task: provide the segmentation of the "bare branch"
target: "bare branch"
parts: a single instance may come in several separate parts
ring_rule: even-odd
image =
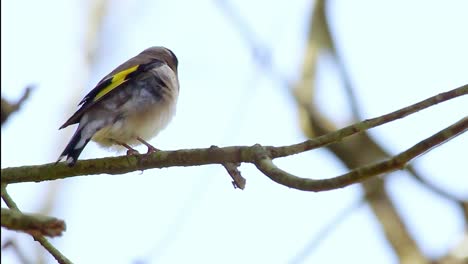
[[[71,264],[72,262],[67,258],[50,243],[44,236],[35,234],[31,234],[33,238],[41,244],[57,261],[58,263],[63,264]],[[1,196],[4,201],[10,209],[15,210],[20,213],[19,209],[14,201],[7,192],[6,187],[7,185],[2,183],[1,188]]]
[[[65,229],[65,225],[64,221],[56,218],[42,215],[34,214],[25,214],[13,209],[1,208],[1,226],[12,230],[21,231],[36,235],[42,235],[51,237],[60,236]]]
[[[426,108],[444,101],[460,96],[468,94],[468,84],[447,92],[441,93],[412,105],[379,117],[366,120],[344,128],[315,138],[301,143],[289,146],[277,148],[277,151],[284,155],[290,155],[295,154],[320,147],[327,145],[332,142],[336,142],[346,137],[392,121],[402,118]],[[307,105],[306,108],[310,108],[310,105]]]
[[[326,6],[325,0],[319,0],[314,2],[305,54],[301,80],[292,92],[299,107],[300,120],[305,122],[303,128],[308,137],[325,134],[314,130],[316,123],[311,123],[310,113],[315,112],[312,101],[315,84],[314,82],[319,53],[330,52],[335,59],[339,72],[342,77],[354,117],[360,119],[356,100],[350,77],[341,56],[335,47],[333,37],[330,31],[325,10]],[[383,178],[373,178],[372,181],[365,181],[363,187],[367,193],[378,193],[379,195],[369,199],[370,206],[381,223],[386,236],[402,263],[426,263],[426,259],[422,254],[410,235],[383,187]],[[336,144],[326,146],[351,169],[392,156],[387,153],[370,138],[367,133],[363,133],[342,144]],[[251,44],[258,44],[254,36],[242,34],[250,29],[239,25],[241,21],[232,19],[233,23],[240,32],[243,39],[254,50],[262,49],[264,54],[269,54],[268,47]],[[290,83],[270,64],[266,64],[255,56],[256,62],[273,78],[287,87]],[[329,120],[322,119],[319,126],[324,126]],[[234,11],[223,8],[228,14]],[[364,148],[353,148],[357,146],[367,146]],[[466,216],[468,211],[464,210]],[[444,194],[442,191],[437,194]],[[335,130],[334,128],[326,132]],[[348,155],[345,153],[353,153]]]
[[[5,184],[24,182],[38,182],[78,176],[98,174],[121,174],[139,170],[180,166],[192,166],[212,164],[240,163],[244,162],[255,163],[263,169],[271,168],[269,159],[273,159],[292,155],[340,141],[347,137],[377,126],[396,120],[438,103],[460,96],[468,94],[468,85],[466,85],[429,98],[413,105],[379,117],[363,121],[336,131],[294,145],[278,147],[268,146],[262,148],[265,152],[268,159],[262,159],[258,164],[258,146],[249,147],[245,146],[237,146],[220,148],[192,149],[172,151],[161,151],[148,155],[123,156],[90,160],[81,160],[74,167],[70,168],[63,163],[56,165],[52,163],[43,165],[6,168],[1,170],[1,182]],[[375,175],[397,169],[395,165],[386,164],[375,167],[362,167],[360,171],[354,171],[352,175],[342,178],[336,188],[340,188],[353,183]],[[330,179],[316,181],[312,190],[330,189]],[[455,136],[449,134],[450,130],[445,130],[442,142]],[[301,186],[304,179],[299,178],[297,183],[288,183],[288,186]],[[462,122],[461,126],[466,126],[466,122]],[[463,128],[459,133],[465,132]],[[319,185],[328,187],[315,187]],[[397,164],[401,166],[406,164]]]
[[[306,191],[325,191],[345,187],[355,183],[361,182],[371,177],[404,168],[409,161],[437,146],[465,132],[468,128],[468,117],[466,117],[428,138],[420,142],[412,147],[388,160],[357,168],[347,173],[333,178],[321,180],[316,180],[298,177],[278,168],[272,161],[268,154],[267,150],[258,146],[257,148],[259,159],[255,164],[257,168],[274,181],[288,187]]]

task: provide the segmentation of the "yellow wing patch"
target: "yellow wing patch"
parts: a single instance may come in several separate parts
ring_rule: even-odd
[[[110,78],[110,83],[99,92],[93,99],[93,101],[96,101],[114,89],[122,84],[128,80],[126,79],[128,75],[137,70],[140,65],[135,66],[119,72],[114,75],[113,76],[105,81],[109,82]]]

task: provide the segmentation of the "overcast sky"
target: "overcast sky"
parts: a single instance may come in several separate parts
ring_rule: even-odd
[[[1,87],[3,96],[12,100],[20,97],[26,85],[37,84],[36,88],[20,112],[14,115],[2,129],[1,159],[2,167],[48,163],[56,160],[76,127],[57,129],[76,109],[77,103],[100,79],[120,63],[150,46],[167,46],[179,57],[180,93],[177,114],[172,124],[150,143],[163,150],[232,145],[288,145],[304,140],[294,104],[287,88],[267,74],[255,62],[248,44],[215,1],[110,1],[99,36],[95,62],[86,70],[83,50],[90,2],[75,0],[52,0],[36,1],[2,1]],[[66,220],[67,230],[63,236],[51,240],[61,252],[76,263],[265,263],[289,263],[337,214],[358,201],[362,191],[358,185],[323,193],[308,193],[286,188],[273,182],[248,164],[240,167],[248,185],[244,191],[233,189],[230,178],[221,166],[210,166],[151,170],[114,176],[77,177],[50,183],[12,184],[8,189],[22,210],[35,213],[41,210],[51,189],[55,190],[55,205],[49,214]],[[384,114],[436,94],[468,83],[468,66],[467,1],[356,1],[330,1],[329,14],[333,33],[355,85],[363,117],[369,118]],[[289,1],[231,1],[231,5],[253,31],[258,42],[274,51],[272,64],[292,82],[299,78],[311,5],[307,0]],[[389,192],[422,250],[431,257],[443,254],[460,239],[464,229],[460,211],[447,201],[426,190],[403,173],[398,171],[389,178]],[[304,263],[393,263],[397,261],[369,208],[364,205],[345,218],[306,259]],[[371,130],[371,135],[389,151],[397,153],[468,115],[468,100],[466,96],[431,108],[399,121]],[[458,197],[468,198],[468,180],[466,170],[467,135],[463,135],[417,159],[413,164],[430,180]],[[317,95],[320,109],[341,126],[347,125],[351,117],[335,65],[325,56],[320,64]],[[346,172],[346,168],[326,150],[316,150],[276,161],[280,167],[301,177],[326,178]],[[14,237],[30,258],[36,255],[35,242],[28,236],[2,230],[2,241]],[[83,152],[81,159],[118,155],[90,143]],[[11,250],[2,250],[2,262],[18,263]]]

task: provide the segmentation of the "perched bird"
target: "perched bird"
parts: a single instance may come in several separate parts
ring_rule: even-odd
[[[65,157],[68,165],[73,166],[90,139],[105,147],[123,147],[127,149],[127,154],[134,154],[139,153],[130,146],[141,144],[148,146],[148,153],[158,150],[147,142],[167,126],[175,113],[179,90],[178,71],[177,73],[178,59],[172,51],[164,47],[151,47],[120,65],[101,80],[79,103],[80,107],[59,129],[78,123],[78,128],[68,144],[58,159],[57,163]]]

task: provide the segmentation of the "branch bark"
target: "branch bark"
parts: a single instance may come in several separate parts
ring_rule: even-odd
[[[447,141],[467,131],[468,127],[468,117],[466,117],[428,138],[420,142],[390,159],[372,164],[359,167],[339,176],[333,178],[321,180],[316,180],[298,177],[280,169],[274,165],[266,149],[257,150],[260,156],[259,160],[255,164],[259,170],[276,182],[280,184],[288,187],[306,191],[322,191],[331,190],[348,186],[354,183],[361,182],[369,178],[377,175],[394,171],[399,169],[403,169],[408,162],[414,158]]]
[[[56,259],[58,263],[63,264],[71,264],[72,262],[67,258],[57,249],[42,235],[31,233],[31,236],[38,242]],[[4,201],[9,208],[18,212],[20,212],[19,208],[18,207],[12,198],[11,198],[6,189],[6,184],[1,183],[1,196]]]
[[[318,58],[320,53],[329,52],[337,64],[340,76],[342,77],[354,117],[360,119],[357,103],[346,67],[337,49],[327,20],[325,0],[317,0],[312,7],[312,15],[310,21],[308,37],[303,63],[301,80],[295,86],[293,94],[298,106],[298,111],[304,132],[310,137],[327,133],[332,130],[317,131],[315,127],[333,127],[332,122],[323,118],[312,120],[310,113],[313,113],[315,80]],[[390,244],[394,249],[399,258],[401,263],[426,263],[427,259],[419,249],[409,233],[392,202],[386,192],[382,178],[375,177],[363,183],[367,199],[380,223]],[[326,145],[333,153],[351,169],[383,159],[390,157],[382,148],[365,133],[361,134],[341,144]],[[249,28],[239,22],[239,19],[232,19],[232,22],[246,43],[250,45],[252,51],[262,49],[264,54],[269,54],[268,47],[257,45],[256,37],[244,33],[249,32]],[[290,87],[290,83],[272,64],[267,64],[253,56],[256,61],[269,76],[286,87]],[[232,10],[220,5],[227,14],[227,18],[237,17]],[[438,189],[431,188],[448,199],[454,198]],[[303,261],[308,252],[304,252],[295,262]],[[467,203],[461,202],[461,206]],[[384,207],[387,210],[379,210]],[[464,210],[466,216],[468,210]],[[415,172],[409,168],[411,173]],[[392,231],[393,227],[397,229]],[[459,203],[458,199],[454,200]]]
[[[3,208],[1,208],[1,224],[2,226],[11,230],[20,231],[36,235],[42,235],[52,237],[61,236],[63,231],[65,231],[65,225],[64,221],[56,218],[42,215],[34,214],[30,214],[20,213],[20,211]]]
[[[438,95],[383,116],[363,121],[355,124],[294,145],[278,147],[269,146],[263,147],[256,145],[252,147],[240,146],[232,147],[183,150],[173,151],[162,151],[147,155],[123,156],[119,157],[80,161],[74,167],[70,168],[63,163],[56,165],[54,163],[35,166],[27,166],[1,169],[1,183],[6,184],[24,182],[36,182],[66,178],[76,176],[99,174],[121,174],[139,170],[177,166],[191,166],[213,164],[236,164],[244,162],[256,164],[257,168],[275,181],[286,186],[306,191],[320,191],[341,188],[379,174],[399,169],[412,159],[430,149],[463,133],[467,130],[468,122],[467,117],[387,161],[361,167],[353,170],[346,174],[331,179],[317,180],[297,177],[281,170],[273,165],[272,159],[288,156],[335,143],[349,136],[365,131],[370,128],[390,122],[441,102],[460,96],[468,94],[468,85],[466,85]]]

